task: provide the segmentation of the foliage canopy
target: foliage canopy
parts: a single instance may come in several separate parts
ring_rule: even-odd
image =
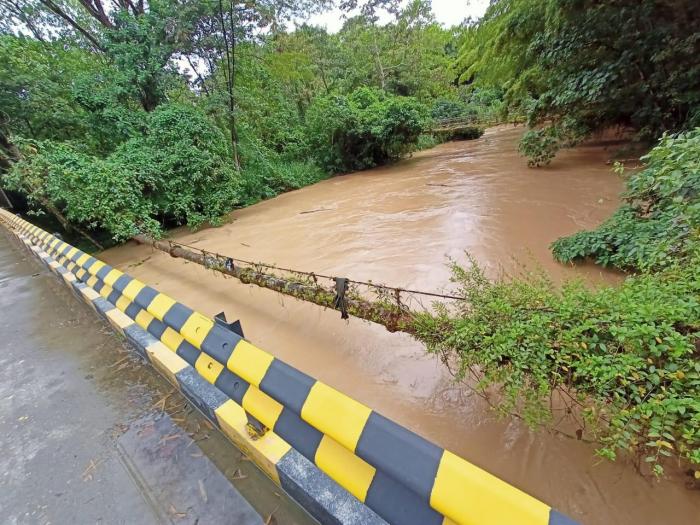
[[[554,132],[528,136],[529,143],[523,153],[541,156],[534,164],[549,161],[553,144],[566,147],[602,127],[619,126],[632,128],[640,139],[653,141],[666,131],[673,132],[698,123],[700,107],[700,34],[697,29],[700,17],[694,0],[616,0],[608,2],[589,0],[495,0],[482,20],[467,29],[456,66],[461,81],[483,86],[505,86],[509,112],[526,114],[530,126],[550,126]],[[534,147],[538,137],[542,142],[541,151]]]
[[[119,241],[140,230],[158,234],[164,225],[212,222],[230,210],[317,181],[331,173],[366,168],[393,161],[416,147],[434,98],[461,102],[458,88],[450,84],[455,33],[438,25],[427,1],[413,0],[400,9],[395,2],[352,3],[362,13],[349,19],[336,35],[297,21],[329,5],[328,0],[237,2],[115,2],[111,10],[91,1],[0,0],[9,20],[0,24],[0,106],[0,175],[3,187],[27,195],[32,206],[54,214],[63,225],[106,233]],[[394,19],[380,26],[374,12],[380,4],[388,7]],[[101,213],[102,195],[121,191]],[[138,200],[137,213],[118,212]],[[299,28],[289,32],[284,25],[294,18]]]

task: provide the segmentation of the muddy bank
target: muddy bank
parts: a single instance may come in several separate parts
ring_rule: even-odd
[[[446,255],[464,262],[466,249],[493,274],[517,271],[519,262],[540,265],[557,280],[577,276],[595,284],[615,283],[622,277],[596,267],[568,268],[553,262],[547,245],[560,236],[596,226],[616,208],[622,184],[606,163],[614,149],[595,143],[562,153],[548,168],[530,171],[515,149],[521,130],[508,127],[491,129],[480,140],[445,144],[393,166],[334,178],[231,214],[231,221],[223,227],[196,232],[177,231],[173,237],[188,244],[248,260],[258,260],[294,268],[426,290],[449,290],[449,272],[445,265]],[[441,365],[426,354],[422,346],[403,334],[389,334],[381,327],[355,320],[341,321],[339,314],[218,276],[201,268],[148,248],[130,244],[104,252],[102,259],[211,316],[224,310],[229,318],[240,318],[248,338],[285,361],[343,391],[587,524],[628,523],[690,523],[700,510],[700,497],[677,483],[656,484],[640,478],[629,464],[599,462],[588,445],[544,432],[530,432],[517,420],[497,420],[480,401],[452,382]]]

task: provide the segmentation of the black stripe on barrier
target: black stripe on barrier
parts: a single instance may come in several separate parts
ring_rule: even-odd
[[[118,292],[123,292],[126,287],[129,283],[133,281],[132,277],[126,274],[122,274],[115,282],[113,285],[114,289],[120,291]]]
[[[406,486],[396,482],[393,478],[378,470],[370,486],[365,502],[370,508],[382,508],[381,516],[390,523],[399,524],[432,525],[439,525],[444,521],[444,517],[427,505],[415,505],[416,497],[414,492]]]
[[[163,320],[170,327],[179,332],[186,321],[193,314],[193,310],[179,303],[175,303],[167,312]]]
[[[239,335],[232,331],[217,324],[214,324],[207,335],[204,339],[201,345],[202,350],[225,366],[232,354],[235,348],[242,339]]]
[[[279,435],[288,442],[305,457],[315,463],[315,457],[321,441],[323,437],[322,433],[305,422],[293,412],[285,408],[281,412],[273,429],[273,431]]]
[[[103,265],[95,274],[100,280],[104,280],[107,275],[107,274],[111,272],[113,268],[112,267],[108,265]]]
[[[260,389],[268,394],[275,399],[285,399],[285,405],[296,413],[300,413],[304,402],[307,398],[310,390],[315,382],[313,378],[277,359],[273,359],[260,385]]]
[[[183,340],[180,344],[176,351],[177,355],[183,358],[187,362],[194,367],[196,362],[200,355],[201,351],[186,341]]]
[[[85,270],[89,270],[97,261],[97,259],[91,256],[90,256],[82,266]]]
[[[435,445],[415,434],[404,432],[402,427],[376,412],[372,412],[369,417],[360,436],[355,453],[373,465],[389,462],[402,467],[402,479],[409,487],[420,487],[416,494],[428,503],[443,450]]]
[[[160,293],[158,292],[150,286],[146,286],[138,292],[134,300],[137,305],[146,310],[155,297]]]
[[[245,395],[249,387],[249,383],[235,374],[225,369],[219,374],[219,375],[214,385],[238,404],[242,405],[244,395]]]
[[[116,305],[116,303],[122,295],[120,291],[116,290],[113,289],[112,291],[107,298],[107,300]]]
[[[155,337],[160,340],[167,327],[166,325],[157,319],[153,318],[150,322],[147,328],[148,332]]]
[[[143,310],[138,306],[138,305],[132,302],[127,306],[125,310],[125,314],[130,317],[130,318],[135,320],[137,315]]]

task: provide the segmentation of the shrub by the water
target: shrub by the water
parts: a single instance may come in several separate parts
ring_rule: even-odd
[[[364,87],[356,90],[347,96],[335,95],[317,99],[309,109],[307,116],[310,152],[321,167],[331,172],[343,172],[370,168],[397,159],[402,155],[416,149],[425,121],[424,107],[413,98],[391,95],[379,89]]]
[[[644,170],[631,176],[624,195],[625,203],[615,214],[596,230],[579,232],[569,237],[560,239],[553,244],[553,253],[560,262],[568,262],[589,257],[600,264],[614,266],[621,269],[660,269],[690,257],[700,243],[700,127],[674,136],[664,136],[656,147],[642,159],[646,166]]]
[[[552,132],[552,128],[537,130],[529,130],[523,136],[519,144],[519,149],[520,153],[528,158],[528,167],[540,167],[549,164],[556,154],[559,149],[559,145],[557,139]]]
[[[466,301],[457,310],[442,309],[439,316],[419,315],[416,320],[417,338],[454,367],[458,379],[478,380],[476,388],[484,392],[500,391],[494,398],[503,413],[519,412],[530,425],[551,424],[564,413],[550,408],[552,399],[566,400],[573,417],[578,418],[580,437],[592,437],[600,444],[598,453],[613,460],[620,453],[632,452],[640,461],[648,463],[656,474],[661,474],[663,459],[670,456],[683,458],[700,466],[700,361],[698,357],[700,330],[700,252],[687,264],[675,264],[658,273],[645,273],[630,277],[618,288],[589,289],[580,283],[571,282],[558,289],[544,275],[532,274],[514,280],[490,281],[477,265],[467,268],[453,265],[453,277]]]
[[[484,134],[484,129],[480,127],[476,126],[470,126],[455,131],[450,134],[450,140],[472,140],[480,138]]]

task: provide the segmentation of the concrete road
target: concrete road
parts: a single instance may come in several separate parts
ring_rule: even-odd
[[[0,227],[0,522],[12,524],[90,524],[215,523],[248,524],[277,523],[306,525],[314,523],[197,412],[156,372],[133,355],[97,315],[71,295],[64,285],[23,250]]]

